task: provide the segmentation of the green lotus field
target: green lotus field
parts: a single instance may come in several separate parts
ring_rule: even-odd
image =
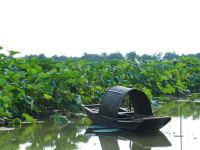
[[[12,119],[16,118],[25,119],[39,118],[46,114],[50,114],[56,111],[69,112],[77,112],[81,110],[81,105],[100,102],[103,95],[108,88],[117,85],[136,88],[143,90],[148,95],[150,99],[155,98],[162,100],[164,96],[190,96],[195,98],[196,94],[200,92],[200,58],[193,56],[179,56],[172,59],[156,58],[148,59],[137,57],[130,59],[126,57],[103,59],[92,60],[85,57],[77,58],[65,58],[59,59],[55,57],[50,58],[46,57],[33,56],[29,57],[13,57],[18,52],[10,51],[7,55],[1,52],[3,48],[1,46],[0,57],[0,118],[8,118]]]

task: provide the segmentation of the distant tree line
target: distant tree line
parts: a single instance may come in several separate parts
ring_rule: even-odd
[[[174,52],[167,52],[163,55],[160,53],[156,54],[156,53],[151,55],[147,54],[139,55],[134,51],[128,53],[124,56],[119,52],[117,52],[109,54],[105,53],[105,52],[99,55],[100,54],[92,54],[84,53],[84,55],[80,57],[70,57],[62,55],[60,56],[55,55],[50,58],[52,58],[56,60],[65,60],[70,59],[77,60],[81,59],[93,61],[108,60],[118,59],[117,60],[125,59],[133,61],[138,60],[144,60],[142,61],[149,60],[171,60],[176,59],[182,56],[187,56],[196,58],[200,58],[200,53],[195,54],[179,55]],[[40,54],[38,55],[28,55],[24,56],[24,58],[29,59],[33,57],[37,57],[41,59],[49,58],[44,54]]]

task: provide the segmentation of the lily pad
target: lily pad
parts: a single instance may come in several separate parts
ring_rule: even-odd
[[[66,124],[70,123],[70,120],[66,117],[59,114],[55,114],[54,117],[54,119],[55,123],[60,124]]]

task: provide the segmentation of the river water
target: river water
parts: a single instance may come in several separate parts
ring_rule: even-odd
[[[80,126],[80,118],[73,118],[71,123],[67,125],[63,125],[57,124],[52,121],[46,121],[42,123],[35,125],[24,125],[17,127],[13,130],[8,130],[11,128],[0,128],[0,149],[3,150],[74,150],[72,149],[82,150],[149,150],[199,150],[200,146],[200,132],[199,128],[200,124],[200,104],[197,100],[197,102],[184,101],[171,101],[159,104],[154,109],[154,113],[158,115],[168,116],[172,116],[171,122],[164,127],[158,132],[148,132],[142,133],[134,132],[120,131],[116,129],[111,130],[97,129],[98,126]]]

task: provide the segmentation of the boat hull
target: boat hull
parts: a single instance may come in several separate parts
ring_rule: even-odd
[[[90,108],[86,107],[84,107],[87,115],[93,122],[93,123],[106,127],[114,128],[118,128],[128,130],[158,130],[168,123],[171,119],[171,117],[157,117],[151,116],[138,118],[129,120],[119,119],[115,119],[100,115],[99,113],[93,112]]]

